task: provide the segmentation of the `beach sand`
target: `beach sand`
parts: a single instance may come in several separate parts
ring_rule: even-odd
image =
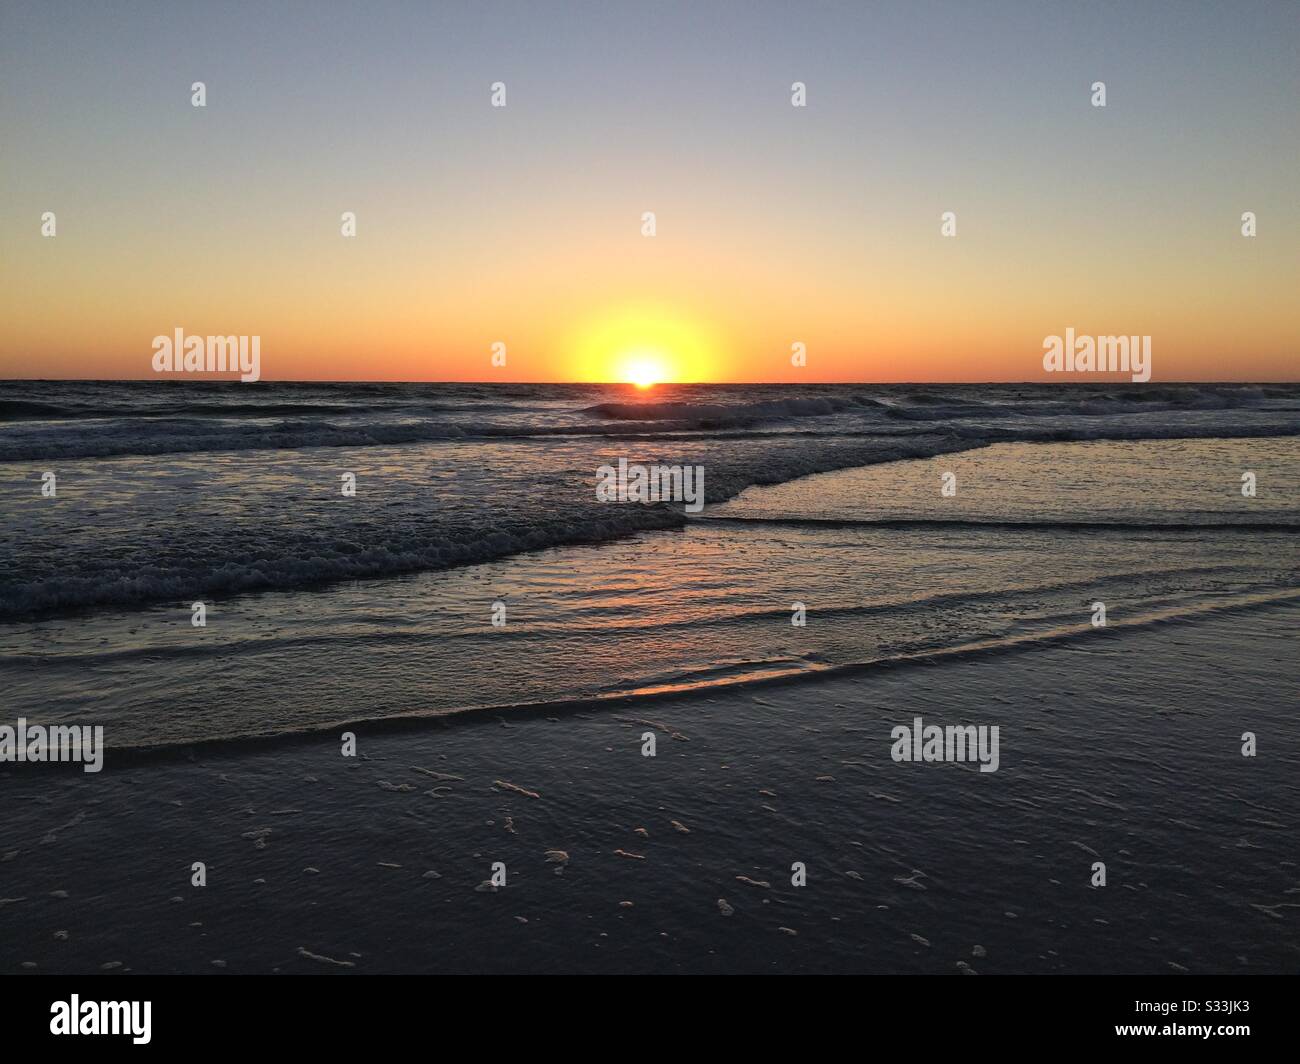
[[[180,756],[137,758],[111,752],[99,776],[72,765],[11,766],[0,777],[0,970],[184,972],[1294,972],[1300,963],[1300,722],[1296,718],[1295,603],[1206,614],[1192,621],[1098,630],[1008,653],[967,652],[932,663],[552,713],[482,713],[449,722],[358,731],[356,758],[342,757],[338,737],[198,748]],[[972,764],[894,763],[889,730],[919,715],[926,723],[1000,726],[1000,769],[983,774]],[[1258,757],[1242,757],[1242,732],[1258,735]],[[1093,862],[1106,863],[1107,886],[1091,887]],[[493,862],[505,863],[506,886],[490,888]],[[206,863],[206,886],[191,885],[193,862]],[[657,756],[642,756],[643,733],[656,733]],[[793,863],[806,865],[807,886],[791,885]]]

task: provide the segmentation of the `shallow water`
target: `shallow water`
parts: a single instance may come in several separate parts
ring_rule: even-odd
[[[748,681],[1062,630],[1089,634],[1097,602],[1105,603],[1109,625],[1294,593],[1299,559],[1295,547],[1297,455],[1290,438],[1017,444],[855,469],[748,491],[681,527],[590,546],[550,548],[477,565],[316,588],[229,596],[210,603],[207,628],[193,628],[188,604],[56,616],[0,626],[0,676],[10,713],[37,721],[102,722],[110,746],[168,745],[315,730],[347,721]],[[1255,470],[1259,494],[1249,500],[1240,494],[1240,471]],[[959,477],[956,497],[940,495],[940,474],[952,468]],[[490,623],[495,602],[505,604],[505,627]],[[792,625],[797,603],[805,609],[805,625]],[[419,477],[407,466],[393,472],[396,479]]]

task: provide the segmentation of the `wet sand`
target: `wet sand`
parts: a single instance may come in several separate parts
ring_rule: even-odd
[[[1192,621],[1090,632],[1054,645],[780,685],[674,697],[555,716],[494,714],[395,731],[358,731],[358,757],[343,758],[337,738],[258,744],[143,760],[110,754],[98,777],[70,765],[6,766],[0,777],[0,970],[43,972],[1100,972],[1293,972],[1300,963],[1300,728],[1294,631],[1300,608],[1293,604],[1215,613]],[[890,729],[920,716],[926,723],[1000,726],[1000,769],[981,774],[974,764],[898,764],[891,759]],[[1258,735],[1258,757],[1241,756],[1242,731]],[[1091,886],[1093,862],[1106,862],[1107,886]],[[505,863],[506,886],[491,888],[492,863]],[[192,864],[206,863],[207,886],[192,886]],[[656,733],[657,757],[641,756],[645,732]],[[791,885],[793,863],[807,866],[807,886]],[[181,695],[176,712],[202,712]]]

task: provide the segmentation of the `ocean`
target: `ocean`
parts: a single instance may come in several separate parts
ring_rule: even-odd
[[[623,385],[4,382],[0,387],[0,669],[9,718],[103,724],[109,750],[316,733],[348,723],[692,690],[817,675],[1041,636],[1089,634],[1100,602],[1108,625],[1139,625],[1225,606],[1282,601],[1297,594],[1300,389],[1293,385],[660,385],[645,393]],[[697,515],[676,504],[598,503],[596,468],[619,460],[703,466],[707,503]],[[191,623],[202,601],[206,626]]]
[[[66,972],[1282,972],[1296,968],[1294,832],[1300,785],[1295,709],[1300,388],[1293,386],[667,387],[8,383],[0,386],[0,674],[5,726],[102,728],[102,772],[69,763],[0,765],[0,971]],[[597,502],[598,467],[619,461],[702,466],[707,504]],[[896,734],[923,724],[997,732],[997,766],[895,759]]]

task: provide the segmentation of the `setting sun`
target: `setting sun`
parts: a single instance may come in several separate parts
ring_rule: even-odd
[[[648,389],[665,378],[664,366],[655,358],[638,355],[630,358],[626,361],[622,374],[626,381],[641,389]]]
[[[573,374],[578,380],[625,382],[645,390],[657,384],[709,379],[714,374],[721,348],[713,332],[698,321],[671,308],[660,305],[635,304],[613,307],[588,321],[569,342],[568,348],[573,354]]]

